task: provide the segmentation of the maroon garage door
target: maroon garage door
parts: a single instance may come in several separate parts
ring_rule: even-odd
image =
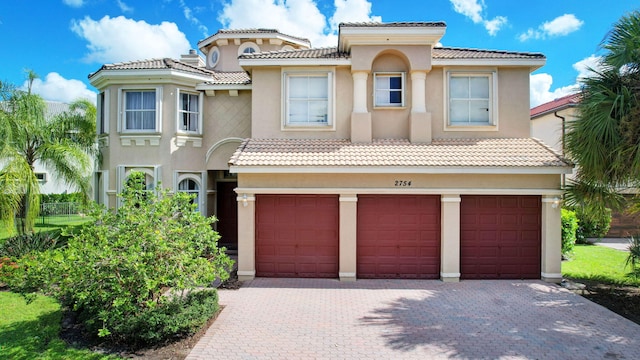
[[[256,276],[269,277],[317,277],[334,278],[338,276],[338,247],[339,217],[338,196],[330,195],[256,195],[256,230],[255,249],[256,261]]]
[[[357,218],[357,277],[362,278],[410,278],[431,279],[439,277],[440,265],[440,196],[414,195],[362,195],[358,197]]]
[[[466,279],[539,279],[541,268],[541,198],[537,196],[461,196],[461,278]]]

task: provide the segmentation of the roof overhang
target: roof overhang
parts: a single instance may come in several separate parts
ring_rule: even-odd
[[[490,174],[513,175],[548,174],[568,174],[572,173],[572,167],[568,166],[530,167],[451,167],[406,167],[388,166],[334,167],[329,166],[325,167],[311,166],[290,167],[262,166],[238,166],[230,165],[230,173],[262,174],[266,173],[279,174],[332,173],[330,174]]]
[[[157,69],[125,70],[109,70],[102,69],[93,74],[89,79],[90,84],[96,88],[100,89],[113,84],[146,84],[169,83],[175,83],[193,86],[199,83],[212,80],[211,76],[191,74],[173,69]]]
[[[531,73],[545,65],[547,59],[432,59],[432,66],[437,66],[441,67],[448,66],[488,66],[511,67],[529,67]]]
[[[387,27],[383,26],[368,27],[358,26],[353,27],[345,26],[340,26],[338,51],[349,52],[352,46],[363,45],[434,45],[438,43],[445,33],[447,27],[422,27],[410,26],[406,27],[392,26]]]
[[[232,33],[218,33],[200,41],[197,44],[200,51],[207,55],[209,45],[218,41],[218,40],[241,39],[274,39],[289,43],[295,44],[306,48],[310,47],[310,42],[294,37],[279,33],[253,32],[248,32],[236,33],[230,32]]]
[[[251,90],[253,85],[249,84],[211,84],[201,83],[197,85],[196,86],[196,90],[200,90],[204,91],[209,90]]]

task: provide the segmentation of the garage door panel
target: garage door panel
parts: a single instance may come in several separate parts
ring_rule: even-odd
[[[357,244],[357,276],[361,278],[439,278],[440,244],[440,196],[388,195],[361,195],[358,199]]]
[[[461,196],[461,219],[465,219],[461,224],[461,277],[467,279],[491,279],[540,278],[541,240],[541,201],[539,196]],[[487,214],[492,214],[496,220],[495,224],[490,223],[491,216]]]
[[[337,277],[338,273],[338,197],[333,195],[264,195],[258,194],[256,198],[256,275],[268,277]]]

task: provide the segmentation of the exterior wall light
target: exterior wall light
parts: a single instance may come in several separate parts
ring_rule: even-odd
[[[552,208],[558,208],[559,205],[561,200],[557,197],[556,196],[553,200],[552,204]]]
[[[247,194],[243,194],[242,199],[242,203],[243,207],[247,207],[248,205],[248,203]]]

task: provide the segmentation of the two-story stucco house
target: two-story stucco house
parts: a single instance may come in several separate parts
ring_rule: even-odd
[[[529,136],[529,74],[546,63],[542,54],[436,47],[447,27],[441,22],[408,23],[341,23],[337,47],[314,49],[307,40],[266,29],[222,30],[197,44],[206,57],[204,62],[194,52],[179,60],[162,59],[106,65],[89,77],[99,91],[99,127],[104,160],[96,179],[98,199],[110,206],[117,206],[116,196],[129,172],[135,169],[146,172],[149,185],[160,180],[165,187],[197,194],[201,212],[218,215],[222,244],[237,250],[239,279],[261,276],[294,277],[325,277],[353,280],[359,278],[422,278],[455,281],[461,279],[540,278],[550,281],[560,281],[560,175],[571,172],[571,165],[545,144]]]

